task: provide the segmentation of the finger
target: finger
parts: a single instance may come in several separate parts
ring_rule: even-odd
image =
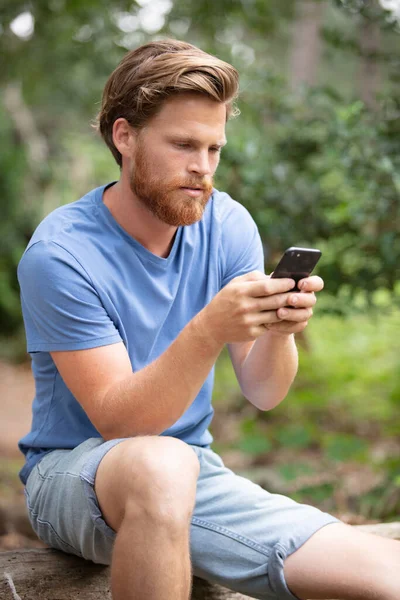
[[[281,320],[278,316],[276,310],[273,310],[269,311],[262,311],[258,313],[255,314],[254,319],[254,325],[263,325],[265,326],[270,324],[275,323],[281,322]]]
[[[300,292],[302,293],[288,294],[287,296],[286,305],[292,306],[298,308],[304,308],[313,307],[316,303],[317,300],[314,292],[305,292],[307,293]]]
[[[282,293],[287,292],[293,289],[295,285],[295,280],[287,278],[278,279],[272,279],[266,276],[264,280],[254,281],[246,283],[245,293],[252,297],[262,297],[269,296]]]
[[[252,310],[256,312],[265,311],[275,311],[288,305],[288,301],[291,294],[286,291],[285,293],[275,294],[268,296],[259,296],[253,299],[251,304]]]
[[[283,307],[292,306],[296,308],[306,308],[313,307],[316,303],[316,297],[313,292],[303,293],[297,292],[299,293],[290,293],[274,294],[270,296],[262,297],[258,297],[254,302],[254,310],[262,311],[267,310],[276,310]]]
[[[252,311],[263,311],[278,310],[279,308],[290,307],[292,306],[296,308],[312,308],[316,303],[316,297],[313,292],[307,293],[302,293],[290,293],[274,294],[270,296],[262,297],[257,297],[253,302]]]
[[[283,320],[288,321],[298,322],[307,321],[312,317],[313,313],[312,308],[298,308],[294,309],[286,308],[281,308],[276,311],[279,318]]]
[[[236,277],[235,280],[240,281],[253,281],[264,280],[269,277],[262,272],[257,270],[256,270],[249,272],[241,276]]]
[[[298,282],[298,286],[301,291],[314,292],[321,291],[324,287],[324,281],[318,276],[312,276],[302,279]]]
[[[287,321],[281,321],[278,323],[274,323],[268,324],[265,328],[273,333],[280,333],[284,334],[295,333],[299,333],[305,329],[308,325],[308,321],[304,321],[300,323],[296,323]]]

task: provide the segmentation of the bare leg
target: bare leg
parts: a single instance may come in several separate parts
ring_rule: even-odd
[[[164,437],[149,436],[127,440],[110,450],[100,464],[96,478],[95,487],[101,509],[108,524],[117,531],[111,566],[111,584],[113,600],[189,600],[192,579],[189,544],[190,521],[195,502],[196,484],[199,471],[198,459],[190,447],[176,439]]]
[[[167,527],[160,526],[155,521],[143,519],[139,526],[134,518],[127,517],[123,522],[118,533],[114,550],[111,575],[113,599],[146,599],[169,600],[173,598],[179,600],[187,600],[190,596],[192,576],[189,555],[189,524],[180,531],[171,532]]]
[[[285,576],[289,589],[302,600],[340,598],[344,600],[400,600],[400,542],[359,531],[347,525],[339,523],[328,525],[319,530],[301,547],[286,559],[284,567]]]

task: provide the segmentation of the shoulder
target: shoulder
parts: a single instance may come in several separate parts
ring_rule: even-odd
[[[35,245],[40,242],[47,243],[53,242],[62,245],[68,245],[68,240],[72,240],[75,236],[81,238],[82,233],[93,224],[98,202],[97,202],[99,195],[104,186],[92,190],[76,201],[60,206],[49,213],[37,226],[29,242],[25,252]]]
[[[20,260],[18,267],[18,275],[19,279],[27,277],[47,277],[61,271],[63,266],[67,265],[80,270],[79,259],[79,249],[82,245],[83,236],[89,231],[96,219],[96,194],[103,188],[96,188],[78,200],[56,208],[43,219],[36,228]]]
[[[222,223],[236,218],[242,218],[246,221],[254,221],[248,209],[242,204],[231,197],[228,193],[220,191],[214,188],[213,195],[213,199],[215,215]]]
[[[242,204],[232,198],[229,194],[215,190],[213,194],[214,214],[219,226],[223,243],[231,243],[227,240],[240,239],[241,243],[246,243],[246,239],[251,238],[258,234],[258,228],[249,210]]]

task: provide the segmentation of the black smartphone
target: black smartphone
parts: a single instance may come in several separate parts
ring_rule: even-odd
[[[292,291],[299,291],[297,285],[298,281],[309,276],[319,260],[322,254],[320,250],[312,248],[291,247],[286,250],[271,276],[271,278],[291,278],[295,280],[296,284]]]

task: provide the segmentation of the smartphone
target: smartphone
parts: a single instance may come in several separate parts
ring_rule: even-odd
[[[286,250],[271,276],[271,278],[291,278],[295,280],[296,284],[292,291],[299,291],[297,284],[300,280],[309,276],[319,260],[322,254],[320,250],[312,248],[291,247]]]

